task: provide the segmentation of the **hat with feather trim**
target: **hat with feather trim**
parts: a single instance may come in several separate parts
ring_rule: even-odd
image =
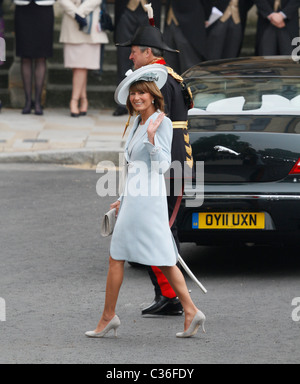
[[[131,85],[139,81],[155,82],[155,83],[159,89],[163,88],[167,81],[168,77],[168,71],[166,67],[160,64],[152,64],[142,67],[135,71],[131,71],[131,70],[126,73],[126,78],[120,83],[115,92],[115,100],[118,104],[122,105],[126,105],[129,94],[129,92]]]

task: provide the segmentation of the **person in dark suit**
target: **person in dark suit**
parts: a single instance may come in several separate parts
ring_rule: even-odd
[[[257,5],[259,15],[257,33],[257,47],[258,55],[262,56],[283,55],[291,55],[293,48],[291,43],[293,39],[299,35],[299,19],[298,10],[300,6],[300,0],[255,0],[255,4]]]
[[[208,44],[209,48],[208,55],[209,60],[232,58],[238,57],[242,46],[247,19],[248,12],[254,4],[253,0],[211,0],[212,5],[221,11],[223,15],[218,21],[208,28]]]
[[[42,98],[42,94],[44,86],[47,68],[47,59],[53,56],[54,15],[54,7],[55,0],[14,0],[15,5],[15,28],[16,56],[21,58],[21,71],[25,96],[25,106],[22,111],[22,114],[26,115],[31,114],[32,104],[34,104],[35,115],[43,115]],[[32,85],[33,77],[35,84],[35,102],[32,101]]]
[[[166,17],[164,35],[164,39],[167,44],[177,49],[182,54],[178,55],[170,53],[166,53],[165,58],[168,64],[178,73],[182,73],[194,65],[206,60],[207,56],[206,37],[205,21],[208,19],[211,13],[212,7],[207,0],[168,0],[166,7]]]
[[[124,43],[132,38],[139,27],[149,25],[148,15],[144,5],[149,3],[147,0],[115,0],[115,42],[120,43]],[[132,68],[132,63],[129,59],[130,53],[130,48],[124,49],[117,48],[118,85],[124,78],[127,71]],[[161,0],[152,0],[151,2],[153,7],[156,26],[160,29],[161,9]],[[120,116],[128,113],[127,108],[120,106],[118,106],[114,113],[114,116]]]

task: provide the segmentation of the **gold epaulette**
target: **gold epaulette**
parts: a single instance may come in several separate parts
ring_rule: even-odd
[[[174,121],[172,123],[173,125],[173,129],[188,129],[188,121]]]
[[[191,89],[185,83],[183,78],[179,75],[170,67],[166,66],[167,70],[168,70],[168,74],[172,77],[181,85],[184,99],[185,105],[190,109],[194,108],[194,104],[193,95]]]
[[[182,77],[175,72],[172,68],[167,66],[166,68],[167,68],[169,75],[171,75],[174,79],[180,83],[182,83],[184,81]]]

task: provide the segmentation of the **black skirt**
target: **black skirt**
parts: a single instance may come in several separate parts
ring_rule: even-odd
[[[53,56],[53,46],[54,24],[54,13],[53,6],[38,6],[35,2],[31,2],[28,6],[16,6],[15,13],[15,23],[16,45],[16,54],[18,57],[35,59],[40,58],[48,58]]]

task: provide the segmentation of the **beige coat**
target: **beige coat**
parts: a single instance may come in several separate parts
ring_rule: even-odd
[[[81,44],[85,43],[90,44],[108,44],[108,39],[107,35],[104,31],[99,32],[98,27],[100,11],[100,7],[102,0],[86,0],[82,3],[81,0],[58,0],[59,3],[64,13],[63,14],[60,37],[60,43]],[[76,13],[80,16],[84,18],[88,16],[93,11],[93,19],[92,30],[91,34],[87,34],[79,30],[79,26],[75,18]]]

